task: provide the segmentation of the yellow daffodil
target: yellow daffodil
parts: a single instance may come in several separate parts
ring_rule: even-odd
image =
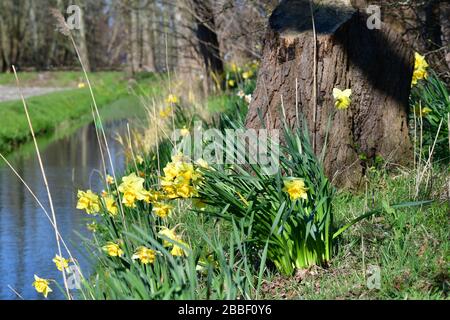
[[[78,84],[78,88],[83,89],[81,88],[85,88],[85,83],[81,82],[79,83]]]
[[[163,117],[163,119],[168,117],[171,116],[172,112],[172,108],[170,107],[166,107],[168,108],[165,108],[161,110],[160,110],[159,114],[162,119]]]
[[[87,190],[86,192],[79,190],[77,196],[78,198],[77,209],[84,210],[89,214],[95,214],[99,212],[100,210],[100,204],[98,195],[94,194],[91,190]]]
[[[170,250],[171,255],[176,256],[182,256],[187,255],[187,253],[184,247],[189,248],[189,246],[184,242],[180,240],[176,241],[181,245],[174,245],[171,251]]]
[[[147,193],[143,186],[145,179],[138,177],[135,173],[131,173],[131,174],[122,178],[122,183],[119,185],[118,190],[119,192],[123,193],[122,202],[125,206],[134,208],[136,206],[135,203],[138,200],[145,200],[147,197]]]
[[[114,179],[111,175],[107,175],[106,178],[106,180],[107,184],[112,185],[114,183]]]
[[[101,248],[110,256],[114,257],[118,257],[122,256],[124,252],[123,251],[118,244],[117,244],[113,242],[106,242],[108,243]]]
[[[157,234],[164,237],[166,237],[176,243],[171,242],[163,239],[163,246],[166,247],[172,247],[171,251],[170,253],[174,256],[182,256],[187,254],[185,248],[189,248],[188,244],[183,241],[182,241],[181,237],[176,234],[175,231],[176,227],[172,229],[168,229],[167,227],[162,227],[161,231]]]
[[[52,290],[49,286],[49,281],[51,280],[41,278],[36,275],[34,275],[34,278],[35,280],[32,285],[35,287],[36,291],[43,294],[46,299],[48,295]]]
[[[252,77],[253,76],[253,72],[251,70],[244,72],[242,75],[243,79],[247,79],[246,80]]]
[[[104,197],[105,205],[107,212],[112,216],[116,216],[118,212],[118,207],[116,201],[113,196],[107,195],[109,196]]]
[[[179,102],[178,97],[172,94],[169,94],[169,95],[166,100],[167,103],[172,104],[177,104]]]
[[[176,241],[179,239],[175,232],[176,227],[175,227],[172,229],[170,229],[166,227],[161,227],[161,229],[158,233],[159,236],[162,236],[174,241]],[[171,247],[173,244],[170,242],[164,239],[163,240],[163,246],[166,247]]]
[[[338,88],[334,88],[333,91],[333,95],[335,102],[335,107],[340,110],[342,109],[346,109],[350,106],[351,101],[350,97],[352,93],[351,89],[346,89],[342,91]]]
[[[416,85],[419,80],[426,79],[428,76],[427,68],[429,66],[425,59],[425,57],[416,52],[415,55],[415,62],[413,76],[412,81],[412,85]]]
[[[231,70],[234,72],[238,72],[238,67],[236,63],[232,63],[231,66]]]
[[[181,136],[185,137],[189,135],[190,133],[189,129],[188,129],[185,127],[183,127],[180,131]]]
[[[144,201],[147,203],[154,203],[166,199],[166,197],[162,192],[156,191],[150,190],[152,191],[145,191],[145,197]]]
[[[289,194],[291,200],[295,200],[300,198],[305,199],[307,199],[307,192],[308,188],[306,188],[304,180],[301,178],[292,178],[288,179],[284,179],[284,186],[283,191]]]
[[[153,206],[153,210],[152,208],[153,213],[161,218],[166,218],[170,213],[173,208],[173,206],[168,204],[160,203],[155,203]]]
[[[142,156],[138,155],[136,157],[136,162],[140,165],[142,165],[144,162],[144,158]]]
[[[421,117],[426,116],[433,111],[432,110],[432,109],[428,107],[421,108],[417,106],[417,107],[414,108],[415,114],[416,116]]]
[[[150,263],[150,264],[154,263],[156,256],[156,251],[143,246],[139,247],[138,247],[132,257],[133,261],[134,260],[138,259],[142,264],[146,264]]]
[[[52,260],[55,264],[58,270],[61,271],[64,269],[62,268],[67,269],[69,266],[70,259],[66,259],[58,255],[57,254],[53,260]]]
[[[233,79],[229,79],[231,80],[228,80],[228,86],[232,88],[233,87],[235,86],[235,81]]]
[[[93,222],[86,224],[88,230],[92,232],[96,232],[98,228],[98,226],[96,222],[94,220]]]

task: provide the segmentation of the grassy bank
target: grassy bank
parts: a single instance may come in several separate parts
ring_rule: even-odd
[[[43,135],[51,132],[59,125],[68,121],[75,121],[86,116],[91,117],[91,106],[92,102],[87,84],[81,88],[76,87],[82,82],[79,72],[56,72],[58,73],[47,74],[41,81],[38,73],[29,73],[19,74],[22,86],[65,87],[66,90],[26,99],[36,135]],[[0,104],[1,117],[0,122],[0,151],[8,153],[15,149],[16,147],[29,141],[31,137],[21,101],[7,101]],[[128,95],[128,83],[124,73],[115,72],[92,73],[91,81],[98,106],[100,108]],[[0,84],[9,85],[14,85],[13,74],[0,75]],[[151,82],[149,77],[141,82],[145,84]]]
[[[261,164],[251,164],[246,154],[247,165],[215,163],[179,155],[180,149],[198,127],[224,133],[231,129],[241,130],[254,85],[253,66],[246,66],[241,69],[233,68],[227,74],[227,88],[223,94],[209,99],[202,108],[180,94],[148,99],[145,132],[137,132],[123,145],[129,164],[125,172],[103,177],[105,191],[96,195],[90,190],[79,190],[77,208],[86,212],[94,239],[85,239],[95,268],[93,275],[84,280],[76,298],[89,299],[448,299],[449,224],[448,179],[447,153],[436,147],[434,164],[422,150],[432,150],[424,139],[413,139],[418,143],[415,168],[390,168],[383,158],[374,163],[367,162],[366,189],[353,193],[333,188],[325,176],[321,161],[312,152],[307,131],[284,129],[284,141],[277,159],[278,167],[272,175],[265,174]],[[420,107],[427,97],[428,110],[418,109],[420,118],[418,131],[439,137],[448,107],[448,94],[437,78],[431,78],[416,87],[416,98],[411,100],[411,108]],[[182,127],[180,141],[171,141],[170,131]],[[246,152],[245,146],[234,140],[236,152]],[[446,140],[436,139],[436,146],[444,146]]]

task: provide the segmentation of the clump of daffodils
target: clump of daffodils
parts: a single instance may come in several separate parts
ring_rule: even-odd
[[[197,195],[197,189],[201,180],[201,173],[197,170],[194,169],[194,165],[186,160],[182,155],[177,155],[172,157],[172,162],[168,163],[164,169],[164,175],[161,180],[161,185],[164,192],[169,199],[182,198],[189,198]]]
[[[172,229],[170,229],[166,227],[162,227],[161,231],[157,234],[160,235],[158,236],[165,237],[171,240],[176,243],[173,243],[164,239],[163,240],[163,246],[166,247],[170,247],[172,248],[170,252],[172,256],[181,256],[188,255],[184,248],[189,248],[188,244],[182,240],[181,236],[177,235],[175,231],[176,227]]]
[[[415,62],[413,76],[412,81],[412,85],[416,85],[417,84],[419,80],[426,79],[428,76],[427,68],[429,66],[425,59],[425,57],[416,52],[415,55]]]
[[[50,287],[49,284],[50,280],[41,278],[36,275],[34,275],[34,277],[35,281],[32,284],[32,285],[36,290],[38,293],[42,293],[47,299],[48,294],[53,291]]]
[[[284,187],[282,190],[287,193],[292,201],[294,201],[298,199],[302,199],[306,200],[307,198],[307,193],[308,189],[305,184],[304,179],[300,178],[288,178],[284,180]]]
[[[100,210],[100,201],[98,195],[97,195],[90,190],[87,190],[86,192],[79,190],[77,195],[78,199],[78,202],[76,208],[81,210],[85,210],[87,214],[95,214],[99,212]]]
[[[341,90],[337,88],[333,88],[333,97],[335,101],[335,107],[340,110],[348,108],[351,102],[350,95],[351,97],[352,91],[353,90],[349,89]]]

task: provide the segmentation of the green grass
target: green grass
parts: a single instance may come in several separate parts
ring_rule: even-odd
[[[68,121],[82,121],[83,117],[91,118],[91,109],[92,101],[87,86],[81,89],[75,88],[26,99],[34,130],[37,136],[50,133],[58,126]],[[0,104],[0,111],[2,115],[0,119],[0,152],[9,153],[32,138],[30,133],[21,101],[7,101]],[[100,73],[93,73],[90,77],[97,103],[100,108],[129,95],[127,87],[128,85],[124,73],[116,72],[104,72]],[[60,72],[52,74],[54,78],[46,84],[58,83],[63,86],[79,78],[82,73],[70,72]],[[32,73],[19,74],[22,87],[34,82],[37,75]],[[0,81],[11,84],[11,74],[0,76]],[[152,83],[152,77],[140,81],[138,85],[146,85]]]
[[[444,200],[437,200],[433,205],[419,209],[411,208],[386,212],[359,223],[341,238],[337,255],[331,260],[329,268],[313,268],[301,275],[291,278],[282,277],[272,274],[265,285],[265,298],[318,299],[448,299],[449,272],[449,242],[450,230],[448,222],[449,203]],[[385,174],[369,180],[369,194],[354,195],[346,193],[339,194],[332,202],[338,222],[347,222],[366,210],[366,206],[380,206],[383,201],[396,202],[410,198],[410,186],[413,181],[412,175],[406,173],[396,177]],[[381,279],[380,288],[368,289],[366,272],[370,265],[379,267]],[[444,178],[435,185],[445,188]]]

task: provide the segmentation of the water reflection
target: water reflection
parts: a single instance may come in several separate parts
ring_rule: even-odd
[[[55,279],[61,283],[61,274],[55,267],[52,260],[57,251],[54,232],[44,213],[23,185],[7,166],[0,164],[0,299],[17,299],[16,295],[8,286],[13,287],[24,299],[41,299],[42,295],[38,294],[31,285],[34,273],[41,277]],[[97,170],[101,168],[101,159],[94,124],[79,129],[75,134],[50,144],[41,152],[54,202],[59,229],[74,256],[78,259],[85,275],[89,268],[87,261],[83,258],[79,247],[80,239],[74,230],[88,237],[89,233],[86,229],[86,215],[76,208],[76,190],[90,188],[99,191],[103,188]],[[47,196],[36,157],[32,154],[27,156],[17,156],[10,160],[12,164],[29,185],[46,208],[48,208]],[[124,159],[121,146],[114,139],[115,133],[124,131],[125,123],[121,121],[108,123],[105,128],[116,171],[121,172],[124,168]],[[54,284],[53,291],[49,296],[50,299],[64,298]]]

